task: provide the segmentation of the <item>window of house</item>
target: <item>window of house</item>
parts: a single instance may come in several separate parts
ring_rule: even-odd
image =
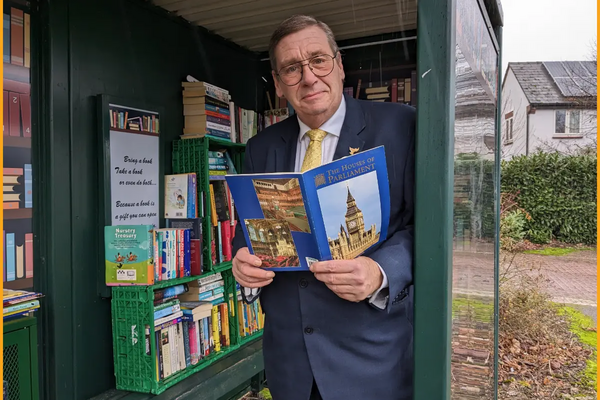
[[[509,144],[513,142],[513,122],[514,116],[513,112],[512,112],[505,114],[505,134],[504,132],[505,139],[505,143]]]
[[[555,110],[555,134],[580,134],[581,111],[579,110]]]

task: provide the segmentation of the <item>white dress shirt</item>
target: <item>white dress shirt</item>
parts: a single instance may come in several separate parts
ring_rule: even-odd
[[[332,162],[346,114],[346,104],[343,96],[339,107],[332,117],[318,128],[328,133],[322,141],[322,157],[321,164]],[[299,131],[295,162],[295,172],[300,172],[306,151],[310,142],[310,138],[305,134],[311,129],[296,116],[300,127]],[[382,309],[386,307],[387,303],[387,295],[381,292],[383,289],[388,287],[388,280],[386,275],[382,268],[378,265],[383,276],[383,281],[381,287],[375,292],[370,297],[369,301],[374,305]],[[258,288],[244,288],[245,294],[248,301],[253,301],[258,292]]]

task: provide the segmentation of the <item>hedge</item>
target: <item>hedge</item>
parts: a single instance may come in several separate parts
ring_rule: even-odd
[[[502,161],[501,184],[503,193],[517,193],[517,203],[532,216],[531,220],[527,221],[527,233],[526,238],[535,243],[546,243],[553,239],[567,243],[596,244],[596,228],[597,224],[596,203],[596,157],[592,155],[562,155],[558,153],[548,153],[538,152],[531,155],[516,157],[509,161]]]

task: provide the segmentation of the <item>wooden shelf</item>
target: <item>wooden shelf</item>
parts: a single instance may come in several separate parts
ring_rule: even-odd
[[[159,136],[159,132],[155,132],[136,130],[124,129],[112,127],[108,128],[112,131],[122,132],[140,134],[152,136]]]
[[[4,288],[9,289],[17,290],[30,289],[33,287],[33,278],[22,278],[14,281],[8,281],[3,284]]]
[[[31,148],[31,137],[27,137],[7,136],[3,136],[3,146],[6,147],[29,148]]]
[[[19,82],[26,83],[30,83],[31,78],[30,69],[26,67],[13,64],[5,62],[3,62],[3,78],[6,79],[13,80]]]
[[[32,218],[33,210],[32,208],[21,208],[17,209],[4,209],[4,220],[24,219],[28,219]]]

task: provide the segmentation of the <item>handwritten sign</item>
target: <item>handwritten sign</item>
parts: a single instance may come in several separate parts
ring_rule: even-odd
[[[119,127],[110,127],[110,177],[111,199],[111,225],[128,225],[149,224],[159,227],[159,133],[145,130],[136,131],[128,129],[127,120]],[[131,112],[144,110],[127,109],[125,114],[130,116],[135,113]],[[114,110],[113,104],[110,111]],[[144,113],[149,114],[146,110]]]

